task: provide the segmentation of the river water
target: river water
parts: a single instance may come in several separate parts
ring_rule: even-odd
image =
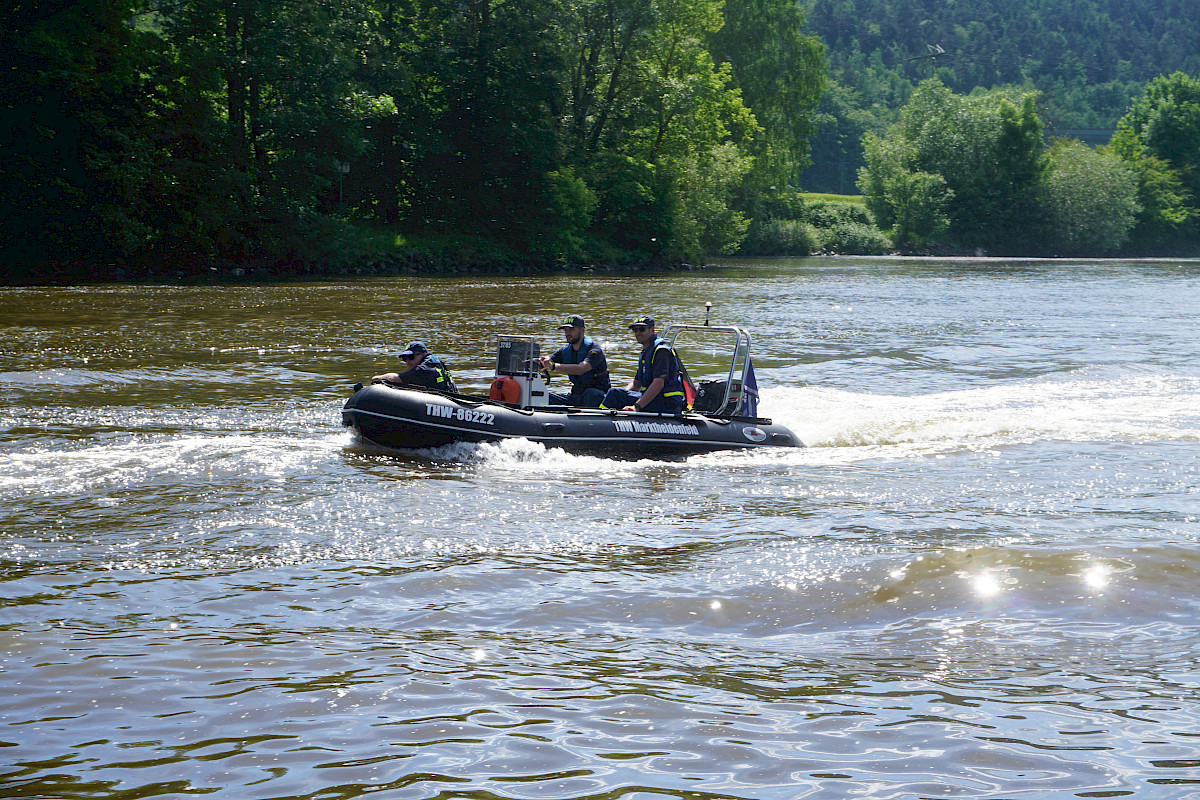
[[[269,286],[0,288],[0,796],[35,798],[543,798],[550,800],[1200,797],[1200,262],[835,259],[727,263],[723,269],[649,276],[415,277]],[[418,337],[446,359],[462,389],[488,386],[497,334],[530,333],[557,347],[559,316],[583,313],[623,383],[636,354],[626,321],[645,312],[665,323],[701,321],[708,300],[714,322],[751,327],[764,414],[792,428],[809,448],[625,463],[567,455],[522,441],[390,457],[353,450],[338,411],[354,382],[395,368],[402,344]]]

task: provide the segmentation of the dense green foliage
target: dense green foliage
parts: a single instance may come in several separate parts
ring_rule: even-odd
[[[4,121],[0,206],[5,261],[162,263],[186,273],[218,262],[270,264],[294,271],[351,260],[364,227],[372,226],[435,241],[453,234],[548,263],[580,258],[630,262],[692,259],[732,250],[741,241],[764,188],[784,183],[806,164],[811,111],[825,85],[821,48],[795,5],[784,0],[177,0],[137,7],[129,0],[17,0],[0,10],[0,43],[7,82],[0,90]]]
[[[784,192],[766,197],[761,208],[762,213],[754,219],[740,251],[746,255],[767,256],[803,256],[823,252],[860,255],[876,255],[888,252],[892,243],[880,230],[872,214],[860,198],[850,199],[838,197],[803,196],[794,192]]]
[[[1138,246],[1151,250],[1171,249],[1180,245],[1200,241],[1200,78],[1178,73],[1152,80],[1143,95],[1135,100],[1129,111],[1120,121],[1111,148],[1132,167],[1138,178],[1139,200],[1143,207],[1134,235]]]
[[[865,145],[866,165],[860,172],[860,184],[868,205],[899,246],[914,246],[933,240],[999,253],[1070,255],[1195,249],[1196,243],[1195,167],[1200,161],[1200,81],[1178,74],[1155,80],[1122,120],[1113,147],[1094,150],[1076,140],[1059,139],[1046,148],[1032,93],[1020,96],[1005,91],[977,92],[965,97],[953,93],[934,78],[921,85],[884,136],[868,134]]]
[[[1149,81],[1173,70],[1200,75],[1200,11],[1191,0],[1074,0],[1069,4],[1048,0],[1015,0],[966,3],[942,0],[802,0],[812,29],[826,43],[830,84],[836,89],[822,100],[817,118],[818,134],[813,143],[813,165],[801,178],[806,190],[849,192],[862,159],[861,136],[868,131],[882,134],[922,81],[935,76],[955,94],[1011,86],[1039,93],[1038,112],[1049,136],[1061,136],[1087,129],[1097,130],[1101,142]]]
[[[499,0],[15,0],[0,9],[0,111],[0,260],[34,275],[51,263],[80,277],[105,264],[197,275],[220,265],[292,273],[393,265],[483,265],[506,270],[580,263],[664,264],[735,251],[760,254],[862,253],[935,245],[986,252],[1068,254],[1194,252],[1200,241],[1200,78],[1200,17],[1183,2],[1079,0],[1067,9],[1038,0],[966,5],[932,0]],[[1111,147],[1094,150],[1054,137],[1072,128],[1116,128]],[[805,202],[797,187],[848,193],[858,183],[867,204]]]
[[[1057,140],[1049,152],[1048,167],[1044,180],[1046,227],[1053,238],[1050,245],[1059,254],[1104,254],[1116,252],[1128,241],[1142,207],[1137,200],[1137,184],[1135,171],[1112,153],[1094,150],[1075,140]]]

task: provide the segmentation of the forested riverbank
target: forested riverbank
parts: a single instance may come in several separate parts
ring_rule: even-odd
[[[149,5],[123,0],[10,3],[0,14],[0,109],[4,111],[0,188],[0,278],[9,283],[427,273],[672,269],[725,254],[787,255],[922,252],[1010,255],[1195,255],[1200,245],[1200,80],[1185,73],[1149,75],[1125,104],[1111,147],[1098,149],[1053,137],[1060,129],[1048,91],[1001,70],[982,71],[970,84],[970,58],[929,55],[931,80],[898,87],[871,123],[830,132],[828,103],[847,100],[845,48],[870,44],[835,33],[843,10],[775,0],[590,0],[581,3],[479,0],[412,5],[385,0],[191,0]],[[832,157],[824,139],[854,130],[861,164],[848,191],[862,197],[816,201],[802,193],[806,165]],[[1131,81],[1155,60],[1148,54],[1121,73]],[[926,27],[896,29],[910,47]],[[1154,53],[1175,53],[1165,32]]]
[[[286,271],[356,269],[387,258],[442,266],[466,259],[486,266],[518,258],[528,265],[597,264],[629,266],[681,263],[736,249],[762,196],[785,186],[806,160],[809,112],[823,89],[822,46],[805,30],[800,9],[783,0],[725,4],[717,0],[561,3],[538,0],[402,3],[385,0],[187,0],[146,7],[121,0],[77,3],[19,3],[0,13],[0,58],[11,81],[0,90],[15,157],[3,165],[4,261],[77,270],[90,266],[153,264],[189,274],[223,262]]]

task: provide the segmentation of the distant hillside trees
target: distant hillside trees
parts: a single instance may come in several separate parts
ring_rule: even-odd
[[[1112,130],[1133,98],[1157,75],[1173,71],[1200,75],[1200,16],[1194,2],[1175,0],[1128,0],[1116,4],[1107,0],[1008,0],[1004,3],[945,0],[800,0],[811,27],[826,45],[830,82],[842,88],[846,104],[823,105],[820,133],[814,140],[814,165],[802,175],[801,184],[807,191],[846,191],[846,171],[862,158],[858,137],[845,138],[841,131],[865,117],[876,133],[893,122],[920,82],[934,76],[956,94],[1008,86],[1039,92],[1038,112],[1049,136],[1063,136],[1080,129]]]

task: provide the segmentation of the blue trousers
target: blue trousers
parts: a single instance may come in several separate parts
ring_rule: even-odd
[[[589,388],[578,394],[565,395],[558,393],[550,393],[550,404],[582,408],[598,408],[603,402],[605,395],[601,390],[594,388]]]
[[[604,397],[601,408],[618,410],[628,405],[633,405],[641,396],[641,392],[631,392],[625,389],[611,388]],[[649,412],[678,414],[683,410],[683,398],[664,398],[661,393],[648,403],[643,410]]]

